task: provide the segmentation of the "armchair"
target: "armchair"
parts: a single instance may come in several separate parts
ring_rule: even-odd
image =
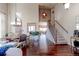
[[[78,54],[79,54],[79,41],[75,40],[74,40],[73,44],[74,42],[74,52]]]

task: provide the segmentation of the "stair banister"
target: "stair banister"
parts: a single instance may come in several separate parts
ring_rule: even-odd
[[[55,25],[57,23],[68,35],[68,32],[56,19],[55,21]]]

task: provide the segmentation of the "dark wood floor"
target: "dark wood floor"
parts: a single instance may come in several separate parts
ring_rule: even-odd
[[[27,47],[23,47],[22,50],[22,55],[25,56],[27,55]]]
[[[75,54],[73,54],[69,45],[56,45],[52,47],[49,48],[51,49],[48,53],[48,55],[59,56],[73,56]]]
[[[39,52],[38,56],[72,56],[77,55],[72,52],[74,51],[71,51],[71,49],[69,45],[52,45],[54,46],[50,46],[48,49],[48,53],[40,53],[40,51],[37,51]],[[27,56],[27,49],[29,49],[29,47],[25,47],[21,50],[23,51],[23,56]],[[34,50],[38,48],[33,48],[35,49],[31,49]],[[36,53],[36,52],[32,52],[35,53]]]

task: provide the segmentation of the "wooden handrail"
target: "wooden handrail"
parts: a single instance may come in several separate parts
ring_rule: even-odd
[[[67,34],[68,32],[56,19],[55,21]]]

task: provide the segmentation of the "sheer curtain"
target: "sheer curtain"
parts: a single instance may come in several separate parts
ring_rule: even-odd
[[[0,38],[4,38],[6,33],[6,24],[7,26],[6,22],[6,18],[5,14],[4,14],[0,12]]]

